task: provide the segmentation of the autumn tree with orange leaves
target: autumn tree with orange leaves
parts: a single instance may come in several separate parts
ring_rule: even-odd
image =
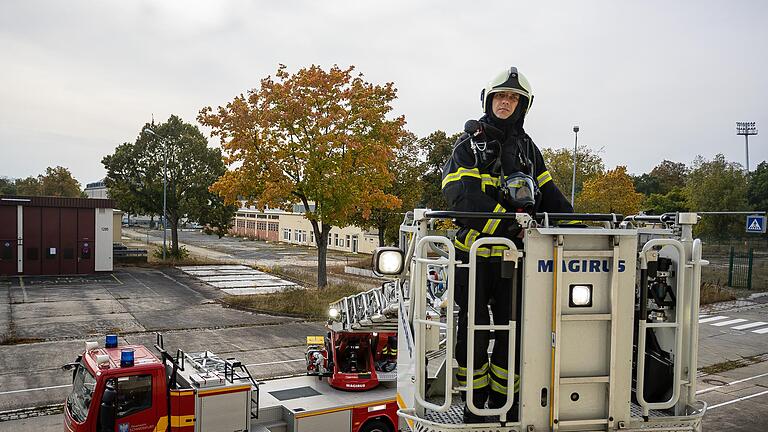
[[[585,181],[581,192],[576,198],[576,211],[591,213],[618,213],[626,215],[637,214],[644,199],[644,194],[636,193],[632,179],[628,174],[625,166],[619,166],[602,174],[598,174]]]
[[[327,71],[314,65],[290,75],[284,65],[280,65],[275,75],[262,79],[259,87],[239,96],[224,106],[203,108],[198,117],[200,123],[212,128],[212,135],[219,137],[225,156],[225,162],[233,167],[210,188],[231,204],[244,199],[251,206],[289,209],[294,204],[303,204],[306,218],[311,221],[318,249],[318,288],[327,286],[326,263],[328,236],[332,227],[346,226],[358,215],[368,218],[374,209],[396,208],[400,203],[398,198],[385,192],[393,177],[386,167],[404,132],[404,117],[391,118],[391,102],[397,97],[393,83],[375,85],[365,81],[362,74],[354,74],[354,67],[342,68],[334,66]]]

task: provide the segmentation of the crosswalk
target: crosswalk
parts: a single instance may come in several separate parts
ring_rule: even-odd
[[[734,330],[749,331],[756,334],[764,334],[768,333],[768,322],[756,321],[749,322],[749,320],[740,318],[731,318],[727,316],[719,315],[709,316],[711,315],[701,315],[699,318],[699,324],[707,324],[716,327],[727,327]]]

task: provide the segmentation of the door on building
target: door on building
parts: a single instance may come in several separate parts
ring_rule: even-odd
[[[41,207],[24,206],[23,211],[23,273],[26,275],[37,275],[41,274],[41,259],[42,261],[41,246],[42,241],[41,234]]]
[[[352,238],[352,246],[351,250],[353,253],[357,253],[358,251],[358,237],[357,235],[353,235]]]
[[[73,208],[62,208],[60,211],[60,232],[59,234],[60,242],[58,254],[58,259],[61,264],[60,274],[77,274],[77,268],[76,252],[77,244],[77,209]],[[45,250],[46,254],[43,265],[44,268],[48,259],[54,260],[49,250]],[[44,271],[44,274],[57,274],[50,271]]]
[[[17,206],[0,206],[0,275],[16,275],[18,270],[17,259]]]
[[[95,214],[93,209],[77,209],[78,213],[77,220],[77,274],[89,274],[95,272],[95,258],[94,254],[95,238]]]

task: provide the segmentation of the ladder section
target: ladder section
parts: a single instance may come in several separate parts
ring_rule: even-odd
[[[330,304],[330,312],[332,320],[331,327],[334,331],[358,332],[397,332],[398,297],[399,281],[390,281],[380,287],[342,298]]]
[[[184,353],[185,364],[192,366],[196,373],[189,378],[201,388],[217,385],[226,384],[232,385],[237,384],[250,384],[255,393],[251,395],[251,419],[258,419],[259,414],[259,385],[252,376],[245,365],[233,358],[223,359],[209,351],[195,353]]]
[[[553,268],[552,341],[552,358],[550,416],[550,425],[553,431],[575,429],[593,426],[610,429],[614,427],[615,410],[616,358],[618,322],[619,250],[619,236],[609,236],[610,244],[608,250],[588,250],[564,249],[563,235],[558,235],[555,242]],[[607,374],[585,376],[581,374],[573,376],[562,374],[562,331],[572,326],[582,326],[589,323],[598,323],[607,325],[610,333],[608,351]],[[563,313],[563,296],[569,296],[569,312],[573,306],[570,289],[566,290],[564,281],[566,277],[562,270],[561,264],[575,260],[594,262],[599,259],[611,262],[611,267],[609,272],[607,313]],[[581,388],[586,389],[596,384],[603,385],[607,388],[605,417],[574,419],[561,419],[561,403],[560,398],[561,386],[577,389]],[[588,304],[592,305],[596,291],[592,286],[583,285],[583,295],[589,294]],[[583,302],[587,302],[586,297],[582,297]]]

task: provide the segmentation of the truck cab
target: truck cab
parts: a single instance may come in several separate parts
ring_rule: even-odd
[[[251,430],[251,420],[258,417],[258,386],[245,366],[235,359],[222,359],[210,352],[186,353],[179,349],[173,356],[164,349],[162,335],[157,333],[157,356],[143,345],[118,345],[117,335],[107,335],[104,347],[98,347],[96,342],[87,342],[83,354],[63,368],[73,371],[73,386],[64,406],[64,430],[68,432],[201,432],[242,432]]]
[[[144,346],[133,345],[96,348],[89,342],[88,348],[69,368],[73,370],[73,386],[64,406],[65,431],[71,432],[90,431],[113,431],[117,432],[165,430],[161,420],[167,419],[167,386],[164,366],[160,360]]]

